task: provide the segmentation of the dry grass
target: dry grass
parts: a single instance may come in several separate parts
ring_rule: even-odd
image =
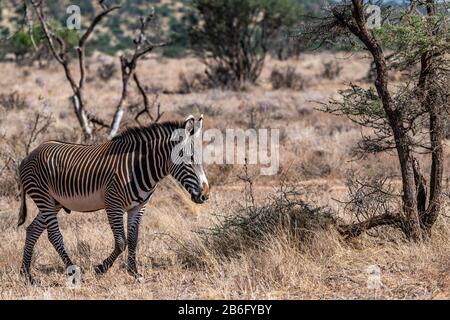
[[[104,213],[90,214],[75,213],[70,216],[61,216],[60,220],[68,251],[83,271],[83,283],[80,289],[68,289],[59,258],[44,235],[37,244],[33,271],[42,284],[35,287],[26,287],[17,272],[24,235],[23,229],[18,230],[14,227],[16,206],[10,211],[2,212],[0,220],[0,238],[2,257],[0,267],[1,299],[25,298],[38,299],[78,299],[82,298],[123,299],[194,299],[198,298],[215,299],[251,299],[258,298],[291,299],[317,298],[321,299],[340,298],[348,299],[359,298],[411,298],[418,299],[449,298],[450,286],[448,248],[450,231],[446,222],[441,220],[430,243],[417,245],[399,241],[391,241],[398,236],[388,231],[383,239],[366,236],[349,243],[343,242],[333,229],[318,230],[300,243],[281,229],[260,239],[257,246],[249,246],[226,259],[204,247],[197,233],[191,232],[202,226],[212,225],[211,212],[218,206],[223,208],[223,201],[217,197],[198,215],[186,215],[184,211],[174,207],[169,200],[159,200],[146,213],[142,224],[138,254],[139,267],[145,278],[143,283],[135,281],[120,267],[123,263],[120,258],[108,273],[101,277],[96,277],[92,267],[112,250],[112,239]],[[185,261],[175,252],[180,249],[172,242],[172,237],[190,244],[202,252],[203,266],[186,266]],[[367,268],[371,265],[378,265],[381,270],[382,289],[374,291],[367,288]],[[159,199],[167,197],[170,190],[162,190],[158,195]],[[219,189],[215,192],[230,193],[229,189]]]
[[[240,243],[238,249],[224,259],[223,253],[229,243],[235,246],[236,233],[228,234],[214,250],[197,231],[220,226],[226,217],[232,219],[236,211],[236,200],[242,201],[244,186],[237,177],[241,170],[240,166],[214,165],[206,169],[212,186],[210,202],[203,206],[194,205],[182,190],[171,180],[165,181],[157,191],[143,218],[138,249],[138,266],[145,279],[141,284],[126,274],[122,256],[105,276],[96,277],[92,267],[108,255],[113,246],[112,236],[104,212],[60,214],[59,220],[69,254],[83,270],[83,283],[80,289],[68,289],[61,261],[44,234],[37,244],[32,270],[41,285],[26,287],[18,274],[25,235],[24,228],[15,228],[19,203],[15,197],[15,179],[10,158],[21,156],[36,111],[51,112],[53,119],[51,126],[33,145],[48,139],[59,139],[76,142],[79,138],[79,132],[68,98],[70,91],[59,68],[53,66],[48,70],[2,63],[0,70],[6,77],[0,78],[0,95],[5,97],[14,92],[17,97],[26,97],[25,108],[6,108],[0,105],[0,299],[117,299],[247,298],[299,299],[308,298],[331,299],[375,298],[418,299],[450,298],[450,261],[448,253],[450,242],[450,225],[446,217],[441,217],[430,242],[422,244],[407,243],[392,230],[386,229],[377,237],[366,235],[350,242],[343,241],[332,228],[314,229],[309,236],[300,241],[284,228],[266,229],[258,239],[251,237]],[[324,114],[314,109],[316,101],[326,101],[348,82],[364,78],[368,67],[367,60],[358,55],[322,53],[317,55],[304,54],[299,61],[282,61],[268,60],[258,85],[243,92],[208,90],[178,94],[180,87],[179,74],[191,75],[202,72],[201,64],[195,59],[170,60],[156,57],[145,61],[140,69],[140,80],[150,89],[161,88],[160,101],[165,114],[163,119],[178,119],[190,112],[204,112],[206,128],[248,128],[255,125],[282,129],[281,169],[284,181],[304,189],[301,199],[316,207],[325,206],[339,213],[342,209],[333,198],[345,198],[346,190],[343,182],[349,170],[365,175],[398,172],[393,156],[370,157],[361,162],[351,162],[352,147],[361,135],[361,130],[344,119]],[[88,84],[87,97],[89,109],[100,117],[110,118],[120,90],[120,81],[115,79],[105,82],[94,79]],[[270,78],[273,69],[294,66],[307,84],[301,91],[284,88],[273,90]],[[254,178],[255,200],[259,207],[267,203],[267,196],[273,193],[281,176]],[[372,265],[380,266],[383,286],[379,291],[367,288],[367,268]],[[191,245],[191,254],[201,254],[202,264],[186,264],[186,256],[180,253],[179,243]],[[338,61],[343,68],[337,77],[325,78],[323,61]],[[29,202],[29,219],[37,213],[34,205]],[[101,64],[94,57],[90,62],[93,71]],[[138,92],[132,92],[132,101],[139,100]],[[130,115],[124,124],[133,125]]]

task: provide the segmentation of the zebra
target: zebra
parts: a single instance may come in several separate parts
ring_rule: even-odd
[[[49,240],[68,269],[73,263],[65,250],[63,238],[58,225],[57,214],[63,208],[68,214],[72,210],[82,212],[91,212],[105,209],[114,238],[114,249],[110,255],[94,269],[97,274],[103,274],[109,269],[120,254],[128,247],[127,272],[138,278],[142,276],[137,271],[136,256],[138,229],[146,205],[150,200],[159,181],[169,175],[175,178],[191,196],[193,202],[201,204],[209,199],[209,185],[201,161],[195,161],[194,155],[185,153],[187,160],[174,161],[173,154],[181,142],[194,144],[192,138],[202,131],[203,115],[197,120],[191,115],[183,122],[172,121],[152,124],[146,127],[129,128],[112,139],[102,144],[91,145],[73,144],[54,140],[43,143],[31,152],[21,163],[19,167],[21,198],[18,226],[24,223],[27,217],[26,194],[33,200],[38,209],[38,214],[27,228],[22,263],[20,271],[26,278],[29,283],[34,283],[30,270],[32,253],[36,242],[46,228]],[[125,237],[124,222],[124,213],[127,212],[127,238]],[[174,139],[175,133],[182,131],[182,135]],[[183,156],[183,148],[178,156]]]

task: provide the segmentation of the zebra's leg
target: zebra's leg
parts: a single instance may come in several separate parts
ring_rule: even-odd
[[[112,230],[115,242],[115,247],[112,253],[99,265],[95,267],[95,272],[98,274],[102,274],[106,272],[112,265],[119,255],[125,250],[126,246],[126,241],[123,222],[123,217],[124,213],[123,209],[110,209],[106,209],[108,220]]]
[[[63,261],[65,265],[66,269],[73,264],[67,253],[65,249],[63,238],[59,228],[57,217],[57,213],[49,214],[46,218],[47,231],[49,240]]]
[[[138,236],[138,231],[140,222],[146,206],[139,206],[128,211],[127,233],[128,239],[128,254],[127,267],[127,271],[136,278],[141,278],[142,276],[138,273],[136,261],[136,252]]]
[[[21,268],[21,272],[27,279],[28,283],[33,284],[34,282],[30,272],[31,260],[34,247],[37,241],[42,233],[46,227],[46,221],[44,213],[39,212],[30,225],[26,229],[26,238],[24,248],[23,256],[23,260]]]

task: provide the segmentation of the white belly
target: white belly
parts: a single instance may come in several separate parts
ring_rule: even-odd
[[[82,196],[70,197],[70,198],[58,196],[51,192],[51,194],[60,204],[66,208],[74,211],[83,212],[94,211],[102,209],[105,207],[104,200],[104,193],[100,190],[97,191],[86,196]]]

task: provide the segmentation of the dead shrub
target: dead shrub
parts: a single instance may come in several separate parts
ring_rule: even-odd
[[[329,157],[325,151],[321,150],[316,150],[307,155],[306,160],[301,163],[299,168],[305,178],[312,178],[328,176],[332,173],[332,167],[329,161]]]
[[[2,178],[2,182],[0,188],[0,197],[13,196],[18,195],[17,181],[15,160],[13,156],[10,152],[7,147],[8,140],[4,136],[0,136],[0,143],[3,147],[0,150],[0,175]]]
[[[29,107],[29,104],[25,96],[16,91],[11,92],[13,93],[4,93],[0,94],[0,105],[1,107],[2,105],[5,110],[21,110],[25,109]]]
[[[208,181],[211,187],[215,185],[223,185],[227,183],[228,183],[232,176],[234,166],[229,164],[213,164],[209,165],[207,170],[209,177],[208,176]]]
[[[115,64],[113,63],[107,63],[100,66],[97,71],[97,75],[100,79],[104,81],[108,81],[114,77],[117,72],[117,69]]]
[[[283,69],[273,69],[270,76],[270,81],[274,90],[277,90],[283,88],[287,88],[297,90],[303,90],[305,87],[305,81],[303,77],[300,73],[297,73],[295,68],[290,66]]]
[[[248,128],[255,129],[265,127],[267,124],[269,127],[273,120],[279,120],[283,119],[283,114],[284,113],[280,112],[283,108],[279,105],[269,100],[259,100],[256,104],[252,104],[248,105],[247,103],[242,105],[242,109],[246,109],[246,123]]]
[[[332,60],[333,61],[323,62],[323,68],[322,77],[326,79],[333,80],[337,78],[340,74],[343,68],[339,63],[339,62]]]
[[[361,177],[353,171],[346,172],[347,177],[346,182],[346,186],[348,190],[348,200],[340,202],[344,205],[344,211],[347,216],[353,217],[355,222],[358,223],[368,220],[374,219],[375,217],[399,211],[401,207],[401,192],[396,188],[392,177],[385,176],[384,173],[368,177]],[[367,231],[367,234],[379,237],[387,236],[386,231],[382,229],[383,227],[379,227]],[[397,238],[402,238],[400,233]]]
[[[48,130],[53,121],[51,116],[40,112],[36,112],[32,123],[27,124],[27,132],[29,129],[29,132],[23,133],[19,136],[6,137],[5,135],[0,136],[0,145],[3,145],[0,149],[0,175],[2,178],[2,183],[0,187],[0,196],[16,196],[18,193],[18,169],[22,160],[31,150]]]
[[[216,117],[222,115],[222,110],[217,108],[213,108],[211,105],[199,103],[190,103],[185,105],[178,108],[177,113],[182,116],[184,116],[187,114],[202,114],[209,117]]]
[[[326,208],[312,206],[299,198],[303,195],[293,187],[281,186],[269,199],[264,205],[256,205],[253,200],[251,188],[246,193],[249,198],[244,205],[239,205],[236,209],[232,209],[228,215],[216,215],[217,223],[210,227],[195,231],[197,236],[196,241],[191,240],[184,242],[177,241],[176,254],[183,264],[189,267],[200,267],[206,265],[208,260],[212,257],[217,261],[239,258],[240,253],[252,248],[257,248],[281,233],[291,239],[292,243],[297,243],[299,250],[302,244],[314,237],[317,231],[326,229],[335,224],[335,217],[331,210]]]
[[[179,85],[178,92],[176,93],[182,94],[186,94],[203,91],[204,90],[210,87],[207,80],[206,76],[200,73],[195,73],[189,76],[184,73],[185,72],[180,72],[179,75]]]
[[[305,117],[309,116],[313,114],[313,110],[311,108],[307,108],[302,106],[297,106],[296,110],[297,110],[298,115],[302,117]]]

